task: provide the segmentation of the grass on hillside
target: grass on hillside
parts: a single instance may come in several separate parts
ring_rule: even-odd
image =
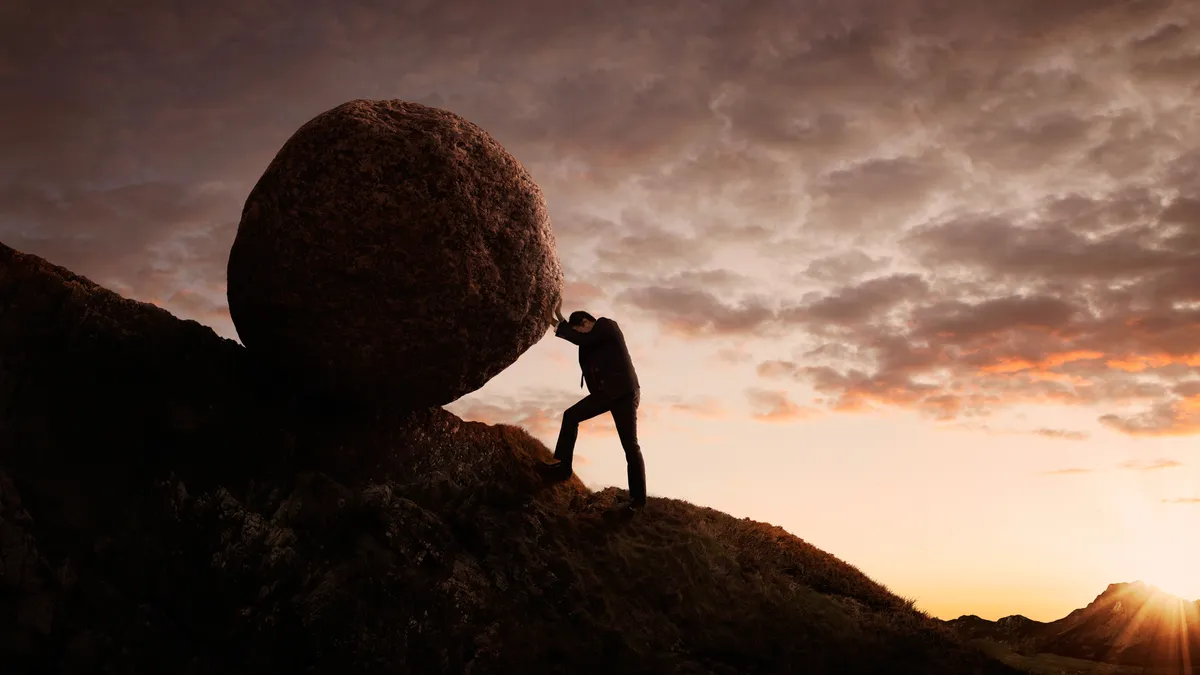
[[[475,556],[514,556],[551,569],[561,584],[555,586],[579,605],[577,616],[592,629],[611,630],[630,652],[644,656],[673,643],[698,658],[721,662],[751,658],[751,670],[792,669],[827,673],[825,660],[842,650],[870,652],[884,662],[956,660],[961,642],[950,630],[854,567],[774,525],[739,518],[681,500],[651,497],[646,511],[628,519],[618,508],[626,497],[625,489],[588,490],[576,476],[562,485],[546,486],[535,465],[551,456],[549,449],[519,426],[457,422],[455,443],[426,453],[420,467],[409,468],[421,484],[486,486],[486,493],[458,506],[445,503],[446,487],[437,489],[438,497],[415,500],[463,526],[507,532],[506,551],[473,546]],[[482,502],[524,505],[541,523],[533,541],[511,523],[488,520],[514,517],[493,512]]]

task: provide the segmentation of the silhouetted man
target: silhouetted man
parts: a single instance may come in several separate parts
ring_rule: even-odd
[[[546,464],[547,473],[558,480],[566,480],[572,475],[572,461],[579,423],[610,411],[626,456],[631,510],[638,510],[646,504],[646,491],[644,462],[637,439],[636,416],[640,400],[640,385],[623,335],[616,321],[603,317],[597,319],[587,312],[575,310],[568,321],[562,317],[561,305],[554,310],[557,323],[555,335],[579,346],[579,363],[582,371],[581,386],[586,383],[589,394],[564,412],[560,432],[554,453],[555,461]]]

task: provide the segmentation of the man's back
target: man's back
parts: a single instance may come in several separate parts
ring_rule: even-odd
[[[589,392],[603,395],[613,398],[627,394],[641,388],[623,333],[616,322],[606,317],[601,317],[596,320],[589,333],[568,335],[562,331],[575,331],[568,324],[561,324],[556,334],[579,345],[579,362]],[[578,339],[582,335],[587,335],[582,339]]]

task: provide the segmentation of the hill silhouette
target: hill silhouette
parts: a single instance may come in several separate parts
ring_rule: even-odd
[[[612,515],[618,490],[590,491],[577,480],[546,487],[534,468],[550,451],[519,427],[466,422],[437,407],[398,415],[359,412],[295,394],[297,388],[255,364],[240,345],[150,304],[124,299],[61,267],[0,245],[0,606],[0,644],[5,673],[520,673],[1016,673],[970,648],[950,630],[853,568],[778,528],[676,500],[652,498],[646,512],[631,520]]]
[[[972,615],[962,616],[947,623],[964,637],[990,640],[1004,644],[1023,654],[1045,653],[1112,664],[1154,669],[1158,672],[1192,672],[1200,668],[1200,601],[1186,601],[1143,582],[1112,583],[1091,603],[1053,622],[1038,622],[1019,615],[1002,618],[994,622]]]

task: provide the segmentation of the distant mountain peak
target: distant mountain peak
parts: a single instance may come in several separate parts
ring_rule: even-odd
[[[1044,653],[1116,664],[1145,667],[1200,668],[1200,602],[1189,602],[1142,580],[1111,584],[1085,607],[1073,611],[1063,618],[1047,623],[1031,620],[1021,615],[1006,616],[993,622],[980,619],[972,615],[948,623],[960,634],[971,639],[980,638],[1003,643],[1014,649],[1030,653]]]
[[[1110,583],[1100,597],[1117,593],[1125,593],[1130,591],[1143,590],[1149,590],[1151,587],[1143,581],[1137,580],[1138,581]]]
[[[1153,599],[1160,601],[1166,601],[1177,600],[1181,602],[1191,602],[1186,599],[1152,584],[1140,581],[1124,582],[1110,584],[1088,607],[1092,606],[1099,602],[1118,602],[1122,600],[1136,600],[1143,601]]]
[[[997,620],[997,624],[1008,626],[1029,625],[1027,624],[1041,623],[1019,614],[1016,614],[1003,617]]]

